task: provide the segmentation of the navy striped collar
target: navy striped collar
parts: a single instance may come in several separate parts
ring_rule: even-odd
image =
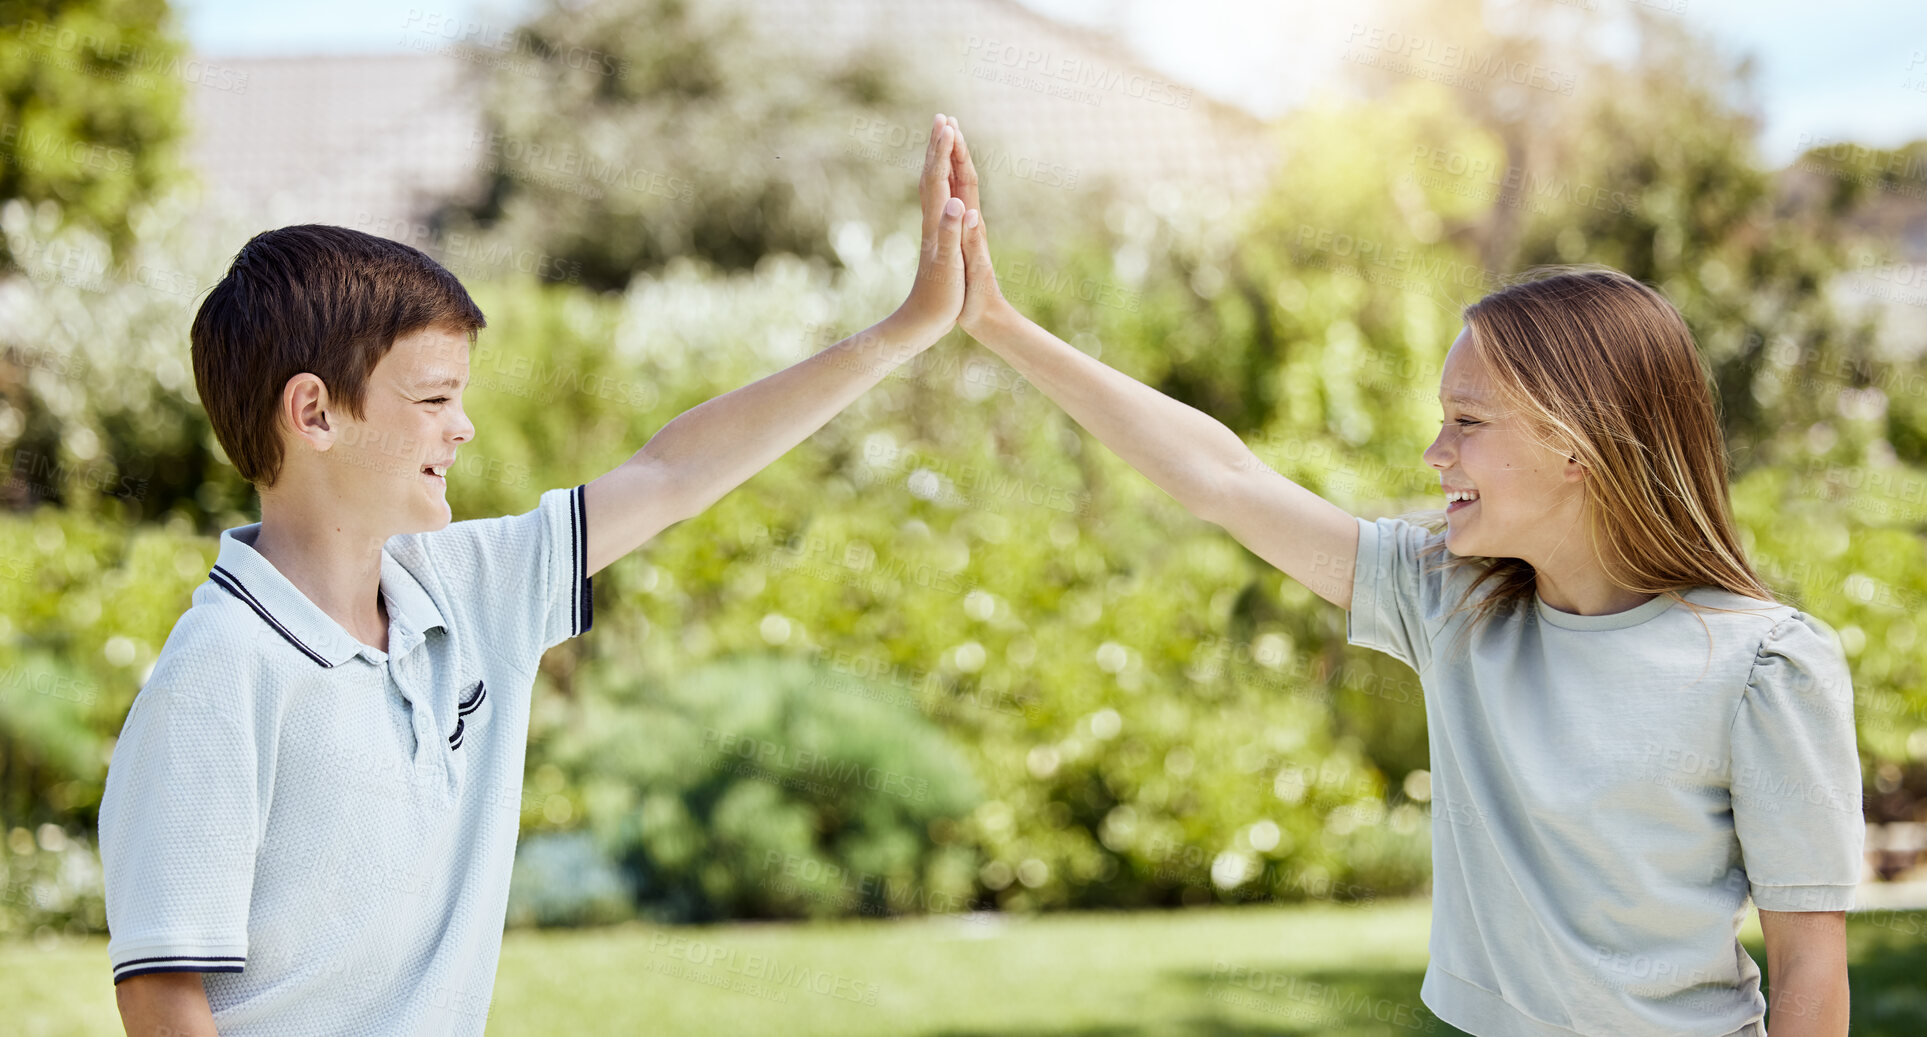
[[[223,530],[216,565],[209,575],[210,581],[251,608],[269,629],[323,668],[336,666],[365,651],[376,662],[390,654],[407,654],[430,628],[447,626],[441,613],[417,579],[383,547],[380,584],[390,615],[389,654],[363,644],[305,595],[252,546],[261,528],[258,523]]]

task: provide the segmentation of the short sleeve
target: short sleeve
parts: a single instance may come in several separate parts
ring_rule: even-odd
[[[241,972],[246,962],[248,914],[260,832],[260,765],[254,739],[232,712],[197,693],[182,693],[152,683],[137,695],[112,754],[99,813],[99,839],[114,982],[158,972]]]
[[[1431,533],[1426,528],[1396,517],[1374,519],[1355,518],[1360,528],[1351,607],[1347,614],[1347,643],[1385,652],[1419,671],[1430,664],[1432,634],[1426,619],[1440,597],[1438,573],[1423,574],[1420,553]]]
[[[1836,636],[1816,618],[1797,612],[1777,624],[1761,642],[1731,730],[1731,806],[1753,899],[1759,909],[1777,911],[1834,911],[1850,909],[1863,866],[1864,826],[1851,677]]]
[[[586,535],[585,486],[544,491],[535,509],[519,515],[456,522],[436,532],[421,535],[421,543],[445,590],[478,615],[493,637],[507,643],[518,643],[537,656],[560,642],[589,630],[593,622],[591,584],[586,565]]]

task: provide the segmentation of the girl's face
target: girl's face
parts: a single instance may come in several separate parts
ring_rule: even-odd
[[[1583,468],[1563,455],[1534,441],[1517,418],[1503,410],[1484,364],[1474,351],[1469,327],[1459,333],[1447,355],[1441,381],[1442,429],[1423,457],[1439,471],[1443,490],[1476,492],[1476,501],[1448,504],[1447,546],[1455,555],[1521,558],[1542,569],[1561,548],[1585,550],[1585,537],[1576,535],[1581,529]]]

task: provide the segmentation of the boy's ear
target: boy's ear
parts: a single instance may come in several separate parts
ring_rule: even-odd
[[[315,374],[303,372],[292,377],[285,386],[281,398],[280,415],[288,424],[293,436],[307,441],[314,449],[326,451],[334,444],[336,432],[326,416],[331,403],[326,385]]]

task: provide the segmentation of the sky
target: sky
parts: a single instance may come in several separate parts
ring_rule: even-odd
[[[1729,55],[1754,54],[1765,122],[1760,143],[1765,159],[1783,165],[1808,144],[1847,140],[1889,148],[1927,136],[1927,4],[1917,0],[1839,0],[1829,3],[1788,0],[1564,0],[1572,5],[1621,14],[1633,3],[1690,22]],[[1053,18],[1114,32],[1146,62],[1175,79],[1261,115],[1273,115],[1306,98],[1337,71],[1355,5],[1307,0],[1017,0]],[[453,18],[511,25],[529,0],[279,0],[175,0],[194,48],[210,56],[403,51],[430,19]],[[1562,0],[1487,0],[1492,9],[1528,3],[1546,6]]]

